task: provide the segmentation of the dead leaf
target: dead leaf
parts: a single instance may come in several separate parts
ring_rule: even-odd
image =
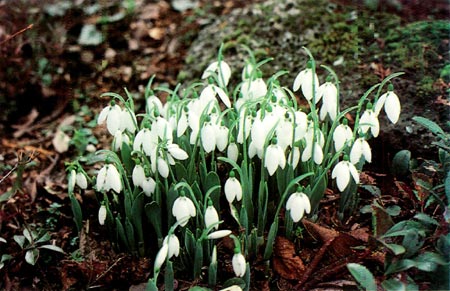
[[[166,33],[164,28],[156,27],[155,27],[148,30],[148,34],[152,39],[159,40],[163,39]]]
[[[22,135],[26,133],[30,130],[31,126],[39,115],[39,113],[34,107],[28,115],[27,114],[26,120],[23,124],[13,125],[11,126],[17,130],[13,133],[14,138],[18,138],[22,136]]]
[[[304,263],[301,258],[297,255],[295,250],[295,246],[292,242],[287,239],[283,237],[277,237],[275,241],[274,250],[273,267],[276,272],[283,278],[291,280],[300,279],[305,269]]]
[[[69,144],[71,140],[69,136],[67,135],[62,131],[58,129],[56,132],[52,141],[52,143],[55,149],[58,153],[63,153],[67,151],[69,147]]]

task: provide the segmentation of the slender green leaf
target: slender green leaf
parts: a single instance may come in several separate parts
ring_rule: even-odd
[[[278,217],[276,217],[269,230],[267,242],[264,254],[264,259],[266,260],[270,259],[271,256],[273,251],[273,246],[278,229]]]
[[[376,291],[377,287],[375,279],[371,272],[364,266],[359,264],[354,263],[350,263],[346,265],[348,269],[357,282],[364,288],[367,290],[372,291],[372,290]]]
[[[382,287],[387,291],[407,291],[406,286],[405,284],[401,282],[396,279],[389,279],[382,282]]]
[[[131,147],[125,142],[123,142],[121,148],[121,159],[125,169],[127,172],[128,173],[132,173],[134,166],[134,161],[133,161],[131,153],[132,151]]]
[[[36,244],[41,243],[43,243],[49,241],[51,238],[50,234],[47,231],[45,234],[44,232],[44,236],[43,234],[39,239],[35,241]]]
[[[439,136],[440,135],[446,136],[445,135],[445,133],[441,127],[433,121],[423,117],[419,116],[414,116],[412,119],[418,123],[426,128],[434,134]]]
[[[145,207],[145,212],[148,220],[152,225],[155,230],[156,233],[158,238],[161,239],[163,238],[162,232],[161,217],[161,207],[154,201],[151,202],[146,204]]]
[[[174,276],[173,263],[169,260],[167,260],[164,274],[164,278],[165,290],[175,290],[174,285]]]
[[[71,195],[69,195],[69,196],[71,203],[72,212],[74,216],[73,219],[76,225],[78,232],[80,232],[82,228],[82,219],[83,217],[81,207],[79,202],[73,194]]]
[[[435,219],[424,213],[418,213],[413,217],[416,219],[421,222],[426,224],[438,226],[440,225],[438,221]]]
[[[194,268],[193,272],[194,278],[199,278],[201,274],[201,270],[203,266],[203,253],[202,240],[201,242],[200,240],[196,242],[194,264]]]
[[[159,291],[158,287],[157,287],[156,283],[153,278],[151,280],[150,278],[148,282],[145,290],[148,291]]]
[[[387,268],[385,272],[385,275],[388,275],[406,270],[410,268],[415,267],[415,261],[410,259],[402,259],[404,260],[399,260],[391,263]]]
[[[43,245],[38,247],[41,249],[46,249],[51,250],[57,252],[59,252],[63,254],[65,253],[63,249],[57,246],[53,245]]]

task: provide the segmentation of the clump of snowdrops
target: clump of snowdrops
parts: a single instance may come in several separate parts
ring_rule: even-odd
[[[391,123],[396,123],[400,113],[400,102],[389,81],[401,73],[393,74],[367,91],[354,107],[340,109],[339,81],[334,72],[327,66],[320,67],[325,81],[320,83],[314,58],[306,48],[309,60],[295,78],[292,86],[284,87],[277,79],[288,72],[282,71],[268,78],[263,77],[260,68],[271,60],[256,61],[251,51],[241,74],[241,82],[233,88],[228,83],[233,72],[224,58],[220,49],[217,59],[206,68],[200,81],[185,89],[153,88],[151,79],[145,91],[145,112],[136,113],[132,97],[126,89],[127,99],[115,93],[106,93],[101,96],[110,98],[109,104],[98,115],[98,124],[104,124],[113,138],[110,150],[100,150],[91,162],[102,165],[94,175],[89,175],[77,160],[68,165],[69,191],[77,227],[82,228],[82,208],[74,194],[76,189],[94,188],[99,202],[98,222],[106,229],[114,246],[140,256],[155,255],[154,275],[149,281],[148,290],[157,290],[157,279],[161,269],[165,265],[165,289],[170,290],[173,283],[174,269],[181,269],[191,272],[192,278],[206,280],[211,287],[217,283],[217,241],[229,235],[235,243],[231,263],[235,277],[226,286],[241,280],[240,288],[248,289],[250,285],[250,271],[248,259],[261,255],[265,260],[270,259],[274,240],[277,234],[292,237],[295,227],[306,214],[316,218],[320,209],[319,203],[329,183],[333,181],[341,194],[340,213],[351,210],[355,204],[359,174],[365,162],[371,162],[372,156],[368,139],[378,136],[380,128],[378,118],[383,108]],[[169,94],[164,105],[157,96],[162,93]],[[307,102],[307,106],[300,107],[300,98]],[[352,115],[352,122],[346,119]]]

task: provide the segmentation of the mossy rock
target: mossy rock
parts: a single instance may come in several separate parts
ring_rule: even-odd
[[[269,77],[277,71],[286,70],[291,73],[280,77],[281,84],[290,87],[297,72],[304,68],[307,58],[302,46],[307,47],[312,53],[318,64],[332,67],[340,77],[343,108],[355,104],[362,94],[373,85],[381,81],[382,74],[402,71],[406,74],[393,81],[395,89],[401,100],[403,109],[399,123],[391,126],[383,114],[380,118],[382,129],[382,142],[388,141],[393,150],[408,149],[420,152],[429,150],[426,146],[431,144],[431,136],[410,120],[413,115],[423,115],[443,125],[448,118],[446,106],[436,103],[439,96],[446,94],[443,88],[436,86],[443,71],[448,62],[448,41],[450,33],[449,23],[445,21],[421,21],[404,25],[400,17],[392,14],[371,11],[359,10],[350,6],[340,6],[324,0],[267,0],[267,1],[236,10],[227,15],[214,19],[201,31],[189,50],[184,70],[180,74],[179,82],[183,81],[197,79],[208,64],[216,58],[219,45],[223,43],[225,60],[233,67],[234,82],[238,82],[243,64],[248,55],[242,44],[253,50],[258,60],[270,57],[274,60],[261,68],[265,77]],[[322,82],[326,79],[325,70],[319,69],[318,73]]]

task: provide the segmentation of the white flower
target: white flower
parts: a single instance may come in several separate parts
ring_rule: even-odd
[[[98,173],[97,178],[96,185],[97,191],[108,191],[112,189],[113,190],[117,193],[120,193],[122,189],[122,184],[121,177],[118,171],[114,165],[110,164],[106,164],[106,165],[102,167]]]
[[[160,250],[159,250],[155,259],[154,266],[154,271],[158,273],[161,267],[164,263],[165,262],[168,255],[169,245],[167,244],[163,244]]]
[[[239,153],[239,150],[237,144],[233,142],[228,145],[227,152],[227,157],[235,162],[237,162]]]
[[[107,210],[105,205],[101,205],[101,206],[98,213],[98,217],[99,223],[100,225],[104,225],[107,215]]]
[[[301,71],[296,77],[294,81],[293,88],[293,92],[298,91],[299,88],[301,88],[303,94],[308,101],[311,101],[313,98],[313,94],[314,94],[318,92],[317,91],[319,87],[319,81],[317,75],[318,74],[313,74],[313,72],[311,68],[305,68],[307,69]],[[317,94],[316,95],[316,99],[315,102],[316,104],[319,100]],[[314,83],[314,89],[313,86],[313,81]]]
[[[264,159],[264,165],[267,169],[270,176],[274,174],[278,167],[284,169],[284,168],[286,164],[286,160],[284,152],[282,148],[275,142],[273,143],[267,147],[266,152]]]
[[[79,172],[76,175],[76,185],[82,189],[86,189],[87,187],[87,179],[86,177],[83,173]]]
[[[209,152],[215,151],[214,150],[216,146],[216,131],[215,126],[212,125],[211,122],[206,122],[203,126],[201,130],[201,139],[203,148],[206,153],[211,153]]]
[[[209,202],[210,204],[206,209],[204,217],[205,227],[208,228],[212,225],[214,225],[214,227],[213,228],[217,230],[219,226],[218,224],[219,220],[219,217],[217,211],[212,204],[212,202]]]
[[[238,285],[233,285],[226,288],[218,290],[220,291],[242,291],[243,289]]]
[[[357,164],[362,156],[370,163],[372,157],[370,145],[368,143],[364,138],[359,138],[355,140],[355,141],[350,152],[350,162],[353,164]]]
[[[222,152],[227,148],[228,142],[228,137],[229,129],[225,126],[221,125],[223,126],[217,126],[216,129],[216,136],[215,134],[216,139],[216,143],[217,149],[221,152]]]
[[[154,192],[156,187],[156,183],[152,177],[146,177],[142,183],[142,188],[146,196],[150,197]]]
[[[298,165],[300,158],[300,150],[298,147],[294,147],[289,153],[288,159],[287,162],[294,168],[292,169],[296,169]]]
[[[393,91],[389,91],[384,94],[380,96],[380,97],[375,105],[375,113],[378,115],[381,110],[384,104],[384,109],[389,120],[394,124],[398,121],[401,109],[401,105],[398,97]]]
[[[219,239],[227,236],[231,234],[232,233],[231,230],[219,230],[211,233],[206,237],[209,239]]]
[[[163,105],[161,101],[157,96],[153,95],[152,95],[147,98],[147,102],[148,111],[153,111],[151,110],[157,109],[158,112],[162,113],[163,111]]]
[[[335,150],[338,151],[340,150],[352,140],[353,136],[352,130],[349,126],[345,124],[347,122],[343,122],[345,123],[338,125],[333,133],[333,138]]]
[[[370,109],[367,109],[362,115],[359,122],[359,129],[362,133],[366,133],[369,129],[370,130],[373,136],[377,137],[379,133],[379,123],[377,115],[369,106]]]
[[[238,107],[239,109],[242,104],[242,102],[244,102],[248,100],[252,100],[263,97],[267,94],[267,86],[265,82],[262,78],[257,78],[253,80],[249,79],[244,82],[241,87],[242,98],[238,99],[238,101],[241,100],[239,105]]]
[[[217,73],[218,77],[218,83],[220,87],[226,87],[228,83],[231,76],[231,69],[227,63],[225,61],[221,60],[220,62],[216,61],[210,64],[203,73],[201,77],[203,79],[205,79],[211,76],[215,73]]]
[[[242,277],[245,275],[246,269],[246,261],[244,256],[240,252],[236,252],[233,257],[232,260],[232,264],[233,270],[236,276],[238,277]]]
[[[239,202],[242,198],[242,188],[240,182],[235,178],[234,173],[232,170],[229,177],[225,183],[224,190],[227,199],[229,203],[232,203],[235,199]]]
[[[127,109],[123,109],[120,116],[120,128],[118,128],[122,131],[128,130],[130,133],[134,133],[136,130],[136,123],[137,123],[135,115],[133,112]]]
[[[217,86],[212,84],[208,84],[202,91],[200,95],[200,100],[205,100],[207,104],[211,101],[215,100],[215,96],[219,96],[220,100],[224,103],[227,108],[231,108],[231,103],[229,98],[227,94],[226,94],[224,90]]]
[[[180,248],[180,244],[179,240],[177,236],[173,234],[170,234],[164,238],[163,243],[168,245],[168,259],[172,258],[175,254],[176,257],[178,257]]]
[[[172,144],[174,143],[167,145],[167,149],[170,155],[174,158],[178,160],[185,160],[188,158],[188,154],[182,149],[180,148],[178,144]]]
[[[97,123],[100,124],[104,123],[106,119],[106,122],[107,128],[110,134],[113,135],[117,132],[116,131],[120,129],[121,123],[122,110],[120,106],[119,106],[113,102],[112,101],[112,105],[110,105],[104,108],[100,113],[97,120]]]
[[[133,185],[142,187],[142,183],[144,182],[145,178],[145,173],[144,169],[141,165],[137,164],[133,169],[132,176]]]
[[[76,172],[75,170],[71,170],[68,176],[68,188],[70,189],[74,189],[76,182]]]
[[[303,216],[305,212],[309,214],[311,209],[310,201],[307,195],[299,191],[297,191],[290,196],[286,204],[286,209],[290,211],[290,214],[293,221],[296,222],[300,221]]]
[[[167,178],[169,175],[169,167],[167,163],[163,158],[159,157],[157,159],[157,166],[159,174],[164,178]]]
[[[185,226],[187,224],[190,217],[195,217],[196,215],[196,209],[192,201],[188,198],[184,196],[179,196],[174,202],[172,209],[172,213],[180,224],[181,226]]]
[[[327,82],[323,84],[318,88],[317,99],[321,100],[322,96],[323,98],[322,106],[320,112],[320,120],[324,120],[328,114],[333,122],[336,118],[338,107],[338,102],[337,98],[338,94],[336,86],[332,82]]]
[[[352,176],[356,184],[360,183],[359,182],[359,175],[357,170],[353,164],[348,161],[344,159],[344,160],[338,163],[334,168],[332,172],[332,179],[336,178],[336,181],[339,191],[343,192],[349,183],[350,181],[350,176]]]
[[[136,135],[133,145],[133,150],[138,151],[144,150],[142,151],[148,156],[152,156],[156,150],[159,139],[156,130],[151,130],[147,128],[142,128]]]
[[[119,151],[124,143],[128,144],[130,141],[128,135],[118,130],[114,135],[113,143],[113,147],[114,151]]]

